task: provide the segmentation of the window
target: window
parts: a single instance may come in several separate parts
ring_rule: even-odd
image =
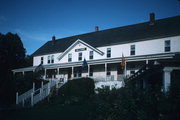
[[[43,64],[43,57],[41,57],[41,64]]]
[[[107,48],[107,58],[111,57],[111,48]]]
[[[72,54],[70,54],[72,53],[68,54],[68,62],[71,62],[72,60]]]
[[[107,67],[107,75],[111,75],[111,71],[110,67]]]
[[[48,59],[48,64],[53,63],[54,63],[54,55],[48,56],[48,57],[47,61]]]
[[[82,52],[80,52],[79,55],[78,60],[81,61],[82,59]]]
[[[131,45],[130,55],[135,55],[135,45]]]
[[[91,67],[90,69],[89,76],[93,76],[93,68]]]
[[[48,56],[48,64],[50,64],[50,56]]]
[[[165,52],[169,52],[171,49],[170,48],[171,44],[170,40],[166,40],[165,43]]]
[[[54,63],[54,55],[52,55],[51,58],[51,63]]]
[[[93,51],[90,51],[89,55],[89,59],[93,59]]]

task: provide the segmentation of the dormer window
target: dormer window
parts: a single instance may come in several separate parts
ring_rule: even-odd
[[[164,48],[165,52],[167,52],[171,51],[171,41],[170,40],[166,40],[164,44],[165,47]]]
[[[111,48],[107,48],[107,58],[110,58],[111,56]]]

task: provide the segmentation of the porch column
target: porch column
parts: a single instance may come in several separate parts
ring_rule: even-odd
[[[23,70],[22,73],[24,77],[25,72]]]
[[[45,71],[44,73],[45,77],[44,75],[44,79],[46,79],[46,69],[43,70]]]
[[[59,68],[57,68],[57,75],[59,75]]]
[[[124,73],[124,77],[128,76],[127,75],[127,62],[125,61]]]
[[[56,78],[60,79],[59,78],[59,68],[57,68],[57,71]]]
[[[105,63],[105,82],[107,79],[107,63]]]
[[[172,69],[170,68],[164,68],[163,71],[164,71],[163,80],[163,89],[165,93],[169,90],[170,85],[171,81],[171,75]]]
[[[70,78],[74,78],[74,67],[72,67],[72,77]]]
[[[89,76],[90,70],[90,65],[88,63],[88,75],[86,76]]]
[[[146,65],[148,65],[148,59],[146,59]]]

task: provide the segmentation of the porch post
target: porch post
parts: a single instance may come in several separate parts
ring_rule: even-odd
[[[126,65],[127,67],[127,62],[125,61],[124,74],[126,78],[127,74],[127,70]]]
[[[46,79],[46,69],[44,69],[44,76],[45,74],[44,79]]]
[[[105,63],[105,82],[107,79],[107,63]]]
[[[57,68],[57,75],[59,75],[59,68]]]
[[[22,73],[24,77],[25,72],[23,70]]]
[[[90,65],[88,63],[88,75],[86,76],[89,76],[90,70]]]
[[[74,67],[72,67],[72,77],[70,78],[74,78]]]
[[[169,90],[170,85],[171,81],[171,75],[172,69],[168,68],[164,68],[163,71],[164,71],[164,75],[163,78],[164,76],[163,81],[163,89],[165,93]]]
[[[18,92],[16,92],[16,105],[19,104],[18,99]]]

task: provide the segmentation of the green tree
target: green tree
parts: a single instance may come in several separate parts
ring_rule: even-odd
[[[15,85],[15,81],[13,81],[13,77],[11,70],[16,68],[23,67],[25,64],[25,49],[23,46],[22,42],[20,38],[17,34],[9,33],[8,33],[4,35],[2,34],[0,34],[0,94],[1,98],[0,100],[0,104],[6,104],[11,102],[15,100],[12,97],[16,94],[14,93]]]

